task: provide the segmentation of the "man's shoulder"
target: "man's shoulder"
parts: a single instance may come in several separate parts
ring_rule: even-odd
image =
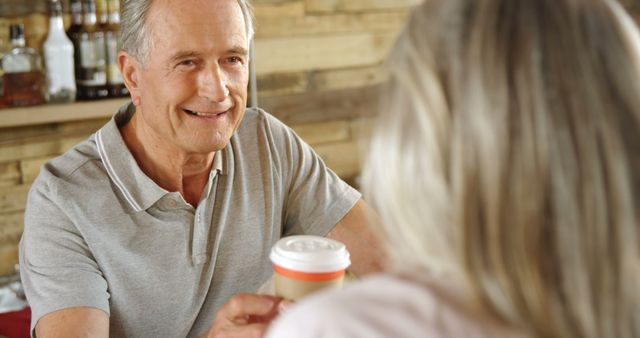
[[[39,175],[34,182],[32,188],[50,187],[53,185],[58,185],[63,183],[72,184],[86,184],[92,182],[91,177],[95,178],[95,174],[97,162],[101,162],[95,140],[95,133],[83,141],[77,144],[63,154],[52,159],[45,163],[40,169]]]
[[[277,118],[268,112],[261,108],[256,107],[246,108],[242,122],[238,129],[238,133],[242,134],[247,132],[264,131],[268,132],[272,131],[281,132],[288,128]]]

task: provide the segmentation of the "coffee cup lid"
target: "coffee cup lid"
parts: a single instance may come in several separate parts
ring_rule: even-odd
[[[272,248],[270,256],[272,263],[283,268],[296,271],[313,273],[332,272],[346,269],[350,264],[350,256],[344,244],[338,241],[318,236],[300,235],[287,237],[280,239]]]

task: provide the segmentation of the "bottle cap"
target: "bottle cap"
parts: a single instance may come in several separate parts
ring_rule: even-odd
[[[273,264],[286,269],[295,271],[315,273],[333,272],[346,269],[350,264],[350,255],[343,243],[327,238],[316,236],[301,235],[282,238],[272,247],[270,258]]]
[[[50,14],[53,16],[58,16],[62,14],[62,4],[60,0],[52,0],[49,2],[49,6]]]

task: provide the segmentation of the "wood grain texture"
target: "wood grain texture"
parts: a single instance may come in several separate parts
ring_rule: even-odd
[[[46,156],[42,157],[26,159],[20,161],[20,165],[21,179],[22,184],[29,184],[33,183],[33,182],[40,172],[41,166],[53,158],[53,156]]]
[[[357,34],[279,38],[272,38],[256,40],[256,71],[257,75],[284,72],[292,72],[308,70],[320,70],[361,66],[378,64],[384,60],[395,38],[395,33],[355,33]]]
[[[259,100],[260,106],[289,125],[337,120],[349,119],[366,116],[372,116],[377,114],[379,93],[381,88],[379,84],[360,88],[332,91],[320,92],[316,92],[278,97],[261,97]]]
[[[19,211],[23,211],[24,210],[28,192],[31,185],[18,185],[4,188],[0,190],[0,214]]]
[[[20,240],[24,227],[24,211],[14,212],[4,213],[0,214],[0,244],[14,243]]]
[[[315,12],[346,12],[372,10],[382,10],[404,8],[414,6],[422,2],[424,0],[305,0],[307,11],[312,13]]]
[[[351,127],[349,121],[345,120],[338,120],[334,121],[315,123],[293,125],[292,128],[304,141],[312,145],[316,145],[325,143],[345,141],[349,140],[351,136]]]
[[[18,262],[18,242],[16,241],[14,242],[9,242],[0,246],[0,275],[9,275],[14,273],[14,267]]]
[[[313,15],[295,16],[282,16],[266,17],[258,16],[256,20],[257,24],[256,35],[257,39],[276,37],[309,36],[314,35],[335,35],[359,32],[376,32],[381,33],[398,31],[405,25],[407,14],[407,9],[396,10],[381,12],[370,12],[346,14]]]

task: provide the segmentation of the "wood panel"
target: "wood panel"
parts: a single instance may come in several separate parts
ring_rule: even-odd
[[[292,72],[308,70],[320,70],[377,64],[384,60],[395,37],[394,33],[357,33],[359,34],[281,38],[269,38],[256,41],[256,71],[257,75],[284,72]]]
[[[4,188],[0,190],[0,214],[19,211],[23,211],[25,207],[27,196],[30,186],[31,185],[18,185]]]
[[[376,65],[352,68],[345,68],[333,70],[313,72],[310,81],[311,89],[320,91],[329,90],[337,90],[358,88],[385,83],[388,79],[388,73],[385,67],[381,64]]]
[[[342,12],[372,10],[384,10],[398,8],[404,8],[414,6],[422,2],[422,0],[305,0],[306,6],[308,12],[319,12],[323,13],[328,12]]]
[[[86,102],[78,102],[71,104],[66,104],[0,109],[0,128],[34,125],[40,125],[48,123],[55,123],[82,120],[99,119],[110,118],[120,107],[130,100],[127,98],[118,98],[98,101]]]
[[[259,100],[260,106],[286,123],[290,125],[348,119],[365,116],[371,116],[377,113],[378,100],[380,85],[375,85],[361,88],[321,92],[311,92],[303,94],[285,96],[281,97],[261,97]]]
[[[19,180],[21,177],[19,162],[15,161],[14,162],[0,163],[0,181],[12,181]]]
[[[309,72],[303,71],[304,72],[290,73],[264,74],[257,76],[257,80],[259,96],[276,96],[287,95],[306,92],[309,88]]]
[[[333,142],[344,141],[349,139],[351,135],[351,127],[349,121],[343,120],[339,120],[335,121],[295,125],[291,127],[305,142],[314,145]]]
[[[360,152],[357,143],[352,141],[347,142],[323,144],[315,146],[314,149],[318,154],[333,171],[341,177],[351,178],[358,175],[360,168]]]
[[[57,131],[58,124],[44,124],[46,125],[28,126],[16,127],[0,128],[0,144],[4,143],[8,141],[13,141],[21,139],[30,138],[43,135],[51,134]],[[0,120],[2,120],[2,115],[3,111],[0,109]]]
[[[24,226],[24,211],[19,211],[17,212],[13,212],[0,214],[0,244],[4,244],[13,242],[17,242],[22,234]]]
[[[18,262],[18,242],[10,242],[0,246],[0,276],[5,275],[9,275],[14,273],[14,267]]]
[[[18,262],[18,244],[23,232],[24,216],[24,212],[20,211],[18,212],[6,213],[0,214],[0,275],[8,275],[14,273],[14,267]]]
[[[20,163],[20,169],[22,181],[23,184],[31,184],[39,174],[41,166],[53,158],[52,156],[44,156],[46,157],[41,157],[29,159],[22,160]]]
[[[308,71],[293,73],[283,73],[260,75],[258,79],[259,94],[261,97],[274,96],[283,96],[303,93],[313,91],[328,91],[359,88],[383,83],[387,81],[388,77],[388,73],[381,63],[376,65],[361,67],[333,69],[317,71]]]
[[[88,135],[83,134],[81,135],[70,135],[66,136],[58,135],[54,137],[41,137],[31,140],[23,140],[15,142],[0,144],[0,162],[5,162],[37,157],[52,156],[64,153],[66,151],[74,145],[86,139]]]
[[[304,1],[277,1],[269,2],[261,1],[253,3],[254,15],[256,22],[256,32],[263,28],[262,21],[272,19],[284,19],[292,17],[301,17],[305,15],[305,5]]]
[[[339,34],[361,32],[396,32],[403,27],[407,16],[407,10],[396,10],[381,12],[370,12],[349,14],[292,16],[284,16],[264,17],[260,15],[256,18],[257,26],[256,35],[257,39],[275,37],[282,37]]]

